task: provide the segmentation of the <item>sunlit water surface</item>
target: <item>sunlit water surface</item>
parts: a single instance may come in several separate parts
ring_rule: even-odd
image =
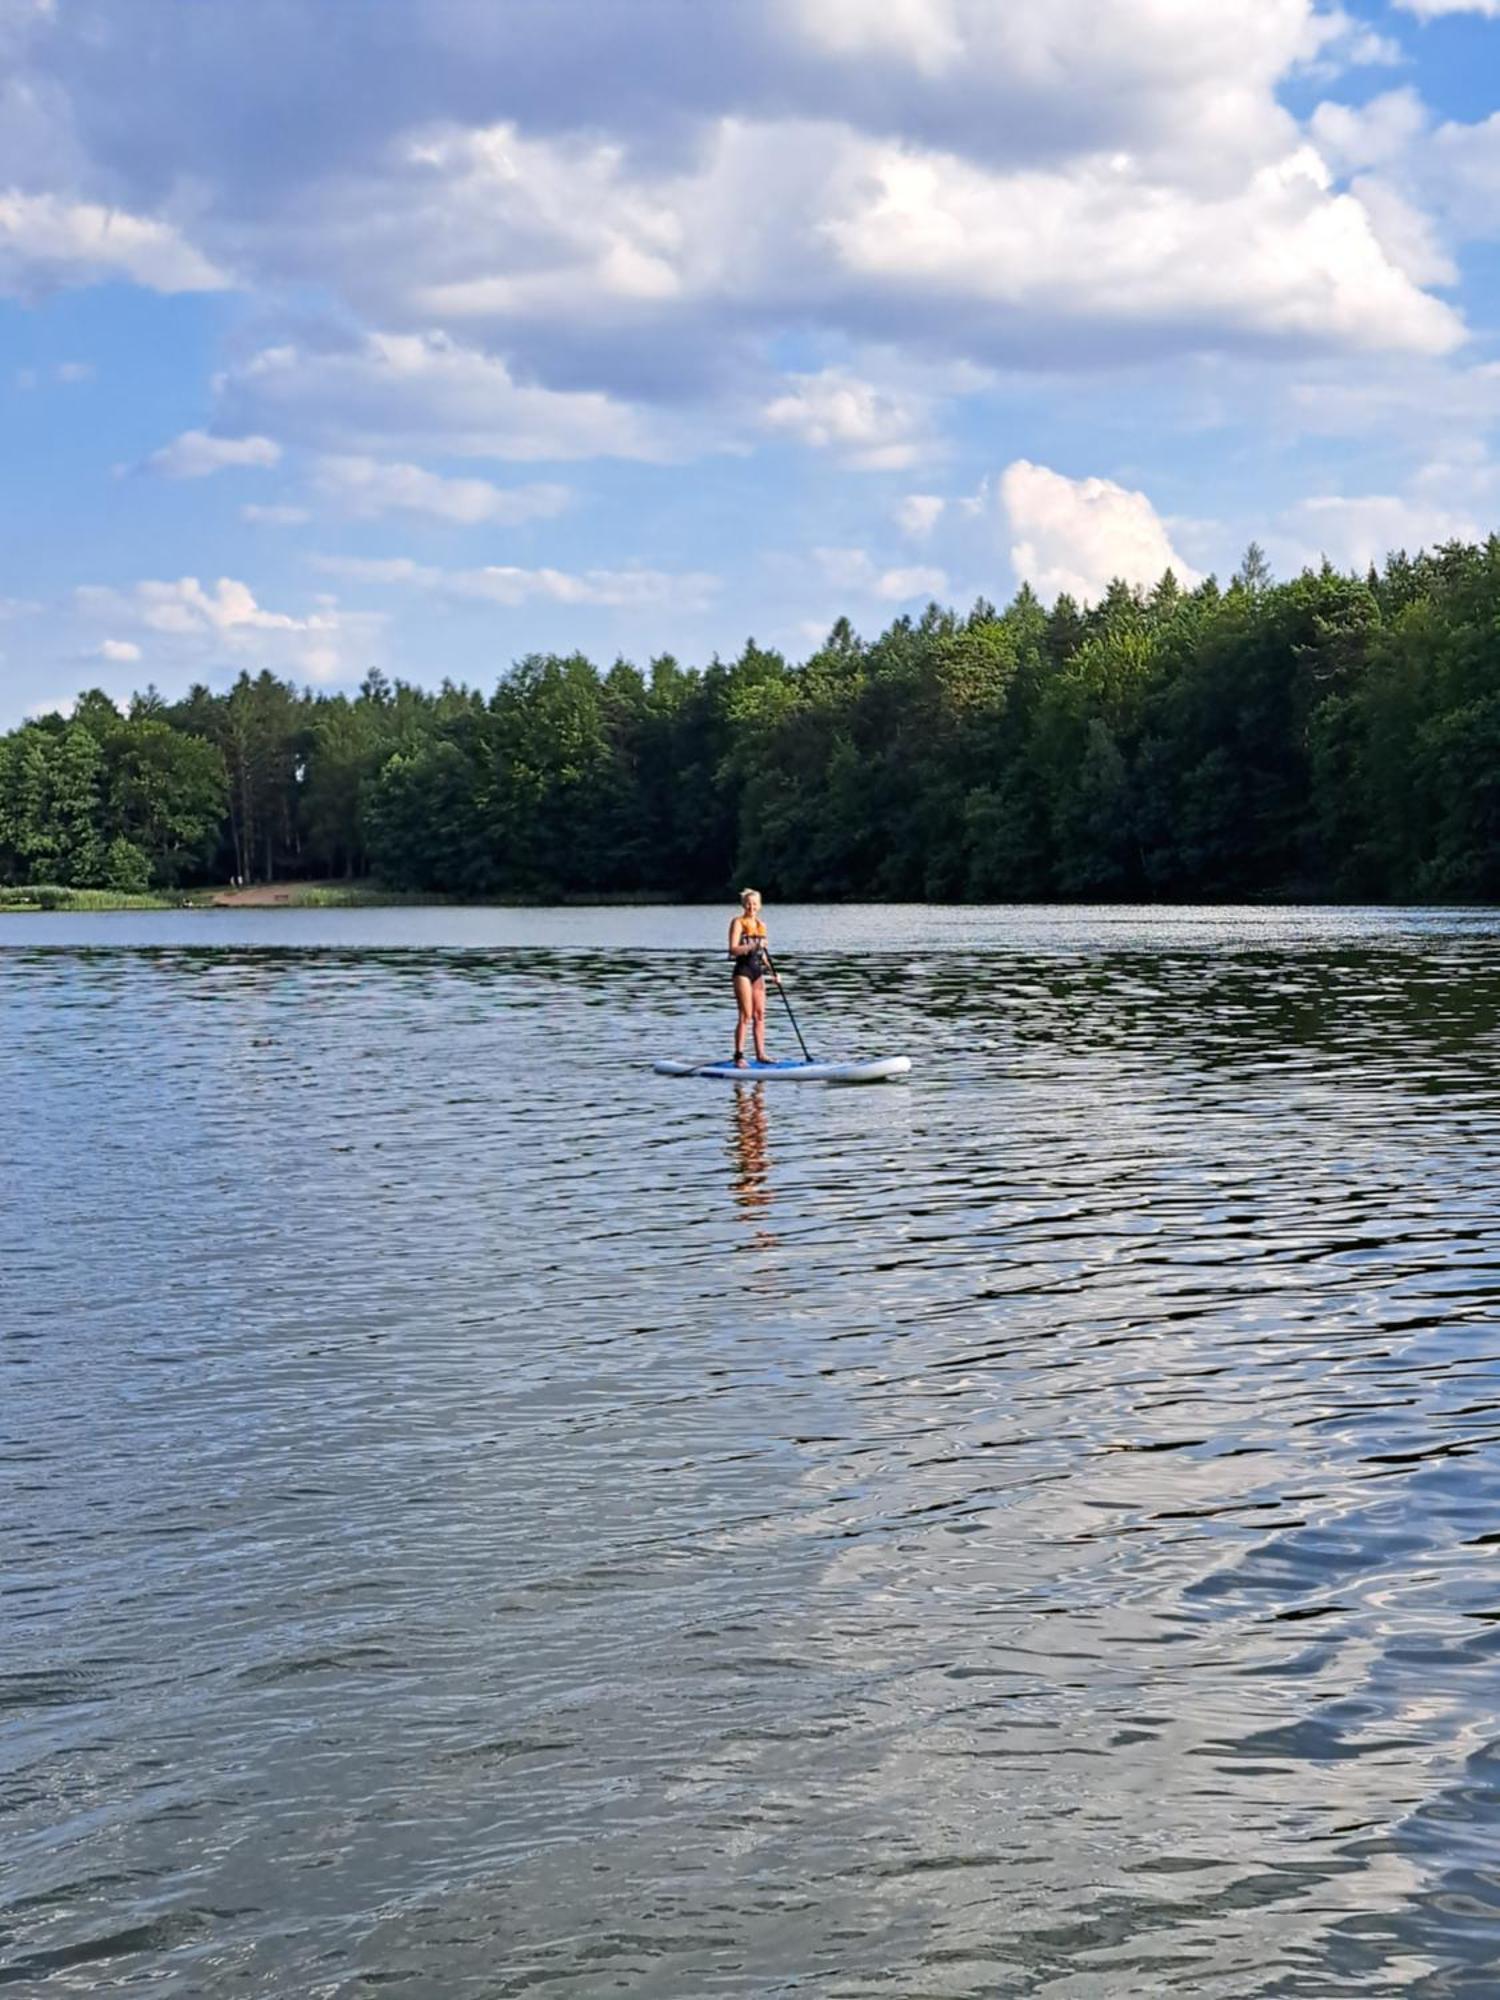
[[[730,1030],[720,911],[235,912],[0,920],[0,1125],[0,1980],[28,1993],[249,1996],[1162,1995],[1494,1994],[1500,1970],[1500,918],[1411,912],[768,911],[815,1053],[911,1053],[911,1085],[859,1091],[658,1079],[652,1056],[723,1054]]]

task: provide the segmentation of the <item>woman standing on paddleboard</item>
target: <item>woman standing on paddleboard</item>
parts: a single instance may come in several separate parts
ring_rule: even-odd
[[[741,911],[729,926],[728,949],[734,964],[733,983],[738,1011],[734,1045],[734,1064],[744,1066],[747,1030],[753,1030],[754,1059],[762,1064],[768,1061],[765,1045],[765,1000],[767,975],[781,985],[768,960],[768,930],[761,918],[761,896],[757,890],[747,888],[740,893]]]

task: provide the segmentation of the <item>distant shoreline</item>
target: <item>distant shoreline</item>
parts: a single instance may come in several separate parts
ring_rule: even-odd
[[[225,884],[188,890],[135,893],[47,884],[0,888],[0,915],[61,912],[164,911],[187,909],[312,909],[410,907],[653,907],[677,905],[694,900],[671,892],[601,892],[560,896],[473,898],[386,889],[369,883],[295,881],[235,887]],[[716,907],[731,897],[711,899],[704,907]]]

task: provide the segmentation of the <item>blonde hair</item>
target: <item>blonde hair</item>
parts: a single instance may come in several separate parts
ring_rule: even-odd
[[[761,893],[755,888],[745,888],[740,891],[739,898],[742,908],[747,907],[751,899],[761,900]]]

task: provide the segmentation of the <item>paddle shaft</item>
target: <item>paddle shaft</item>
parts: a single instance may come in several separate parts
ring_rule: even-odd
[[[772,962],[769,951],[762,948],[767,967],[784,1002],[805,1061],[811,1063],[813,1059],[801,1031],[793,1008]]]

